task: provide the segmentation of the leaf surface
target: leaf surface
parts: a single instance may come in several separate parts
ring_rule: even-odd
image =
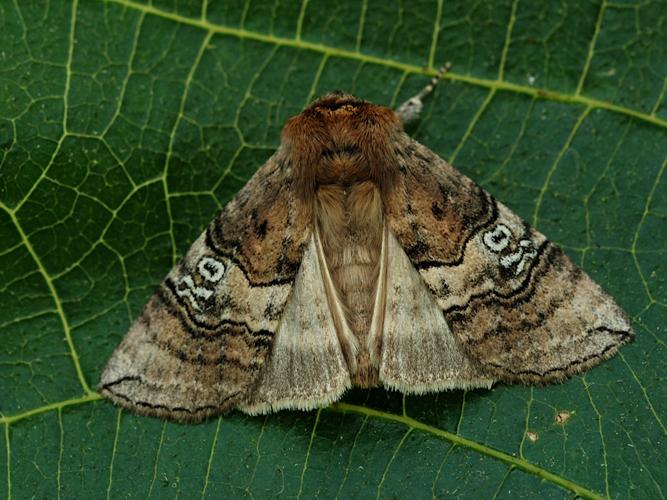
[[[667,492],[665,443],[667,284],[667,37],[664,0],[636,3],[479,1],[395,2],[220,2],[115,0],[107,2],[0,2],[0,437],[0,494],[10,498],[263,497],[543,497],[664,498]],[[93,391],[106,360],[154,288],[208,222],[277,147],[282,124],[318,95],[339,88],[393,107],[419,90],[447,59],[455,68],[427,102],[423,118],[410,132],[560,244],[631,315],[638,339],[613,359],[582,376],[552,387],[498,386],[492,389],[407,398],[385,390],[353,391],[341,403],[319,412],[287,412],[252,418],[237,414],[198,425],[176,425],[119,411]]]

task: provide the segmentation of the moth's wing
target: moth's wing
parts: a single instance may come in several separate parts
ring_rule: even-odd
[[[310,409],[327,405],[338,399],[351,385],[350,376],[341,344],[337,336],[336,322],[340,322],[343,313],[334,299],[333,312],[329,305],[327,284],[330,280],[316,230],[312,234],[291,294],[284,311],[275,338],[271,355],[257,387],[253,392],[248,402],[240,407],[242,411],[252,414],[266,413],[282,409]]]
[[[507,208],[424,146],[405,136],[397,149],[401,174],[393,196],[384,203],[390,229],[431,292],[449,328],[465,353],[487,376],[510,382],[519,381],[531,383],[558,381],[592,367],[615,353],[620,345],[633,339],[634,334],[625,315],[615,302],[558,248]]]
[[[159,287],[108,362],[99,386],[100,392],[117,403],[138,413],[181,420],[197,420],[222,413],[247,401],[262,372],[310,235],[310,218],[296,200],[289,164],[282,160],[278,151],[249,181],[196,241]]]
[[[452,333],[432,294],[424,284],[419,273],[412,264],[391,231],[385,231],[385,244],[387,248],[386,271],[382,277],[386,304],[384,310],[379,367],[379,376],[384,386],[406,393],[423,393],[448,389],[481,387],[489,388],[495,380],[469,358]]]

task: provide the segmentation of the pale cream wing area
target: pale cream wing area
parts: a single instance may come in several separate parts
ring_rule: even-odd
[[[380,379],[384,386],[406,393],[423,393],[440,391],[446,389],[464,389],[480,387],[489,388],[496,381],[470,361],[455,339],[430,291],[391,231],[387,239],[386,300],[380,361]]]
[[[333,317],[329,307],[323,281],[323,276],[317,254],[316,235],[313,231],[290,296],[284,310],[274,341],[267,367],[262,374],[258,385],[246,404],[240,405],[239,410],[251,414],[261,414],[284,409],[310,409],[327,405],[338,399],[351,385],[350,376],[345,358],[337,335]]]

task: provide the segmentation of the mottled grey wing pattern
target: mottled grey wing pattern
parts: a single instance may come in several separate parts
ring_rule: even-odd
[[[622,310],[580,269],[555,245],[487,193],[424,146],[404,135],[396,151],[402,173],[393,198],[385,205],[390,228],[431,291],[451,330],[470,358],[491,376],[509,382],[553,382],[587,369],[614,354],[620,345],[633,339],[632,329]]]
[[[100,392],[117,403],[139,413],[180,420],[198,420],[227,411],[247,401],[260,375],[273,344],[273,338],[299,268],[302,256],[310,236],[309,219],[302,213],[291,182],[291,168],[278,151],[253,177],[196,241],[159,287],[110,359],[99,385]]]

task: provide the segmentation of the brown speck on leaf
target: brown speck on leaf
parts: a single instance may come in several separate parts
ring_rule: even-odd
[[[539,440],[539,436],[536,432],[530,431],[526,431],[526,436],[530,441],[534,443],[538,441]]]
[[[555,417],[556,423],[560,425],[564,425],[571,417],[571,413],[567,411],[559,411],[556,415]]]

